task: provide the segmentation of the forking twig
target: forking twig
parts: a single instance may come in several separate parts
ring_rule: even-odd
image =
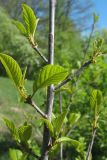
[[[82,71],[92,63],[92,60],[90,60],[86,62],[81,66],[81,68],[76,71],[73,75],[70,75],[63,81],[56,86],[54,87],[54,91],[58,90],[59,88],[63,86],[70,81],[73,80],[74,77],[79,77]]]
[[[26,99],[25,103],[29,104],[40,114],[43,118],[47,119],[47,115],[39,108],[31,98],[30,96]]]

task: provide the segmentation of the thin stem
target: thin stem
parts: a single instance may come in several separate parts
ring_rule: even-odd
[[[62,95],[60,91],[59,96],[59,101],[60,113],[62,113]],[[61,143],[60,146],[60,160],[63,160],[63,143]],[[60,133],[60,138],[62,136]]]
[[[62,113],[62,95],[60,91],[59,93],[59,103],[60,113]]]
[[[59,88],[63,86],[70,81],[73,80],[74,77],[79,77],[82,71],[92,63],[92,60],[90,60],[88,61],[82,65],[83,66],[72,75],[70,75],[63,81],[56,86],[54,87],[54,91],[58,90]]]
[[[85,59],[89,49],[92,37],[94,30],[95,26],[95,22],[93,22],[90,34],[88,40],[86,47],[84,50],[84,56],[82,64],[84,63]]]
[[[34,51],[35,50],[45,63],[49,63],[48,62],[47,58],[43,55],[36,45],[34,46],[33,47]]]
[[[60,146],[60,160],[63,160],[63,143],[61,143]]]
[[[89,144],[87,153],[86,160],[90,160],[91,156],[91,154],[93,146],[96,133],[96,129],[95,127],[92,134],[92,138],[90,144]]]
[[[92,27],[88,40],[86,48],[84,50],[84,54],[83,63],[84,63],[87,53],[88,52],[91,41],[94,30],[95,26],[95,23],[93,21]]]
[[[28,97],[25,102],[26,103],[31,105],[42,117],[47,119],[47,115],[39,108],[31,98],[32,97]]]
[[[55,20],[55,10],[56,0],[49,0],[49,43],[48,50],[49,48],[48,53],[48,64],[54,64],[54,36]],[[48,147],[50,144],[50,134],[48,129],[45,125],[44,128],[43,141],[42,154],[41,159],[44,160],[48,160]],[[55,86],[51,85],[52,86],[48,87],[47,94],[47,100],[46,113],[49,120],[51,120],[53,105],[54,96],[53,87]]]

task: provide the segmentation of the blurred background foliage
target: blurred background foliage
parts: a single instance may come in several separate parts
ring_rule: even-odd
[[[107,126],[106,122],[107,118],[107,92],[106,94],[107,86],[107,56],[97,58],[97,63],[93,64],[87,69],[81,75],[78,80],[76,79],[65,87],[69,87],[70,92],[62,92],[62,105],[63,109],[67,107],[70,103],[70,111],[71,111],[68,115],[67,125],[65,128],[65,134],[72,138],[78,139],[84,143],[85,150],[87,150],[88,144],[89,144],[92,132],[92,116],[90,107],[89,103],[89,99],[92,89],[100,89],[103,94],[103,104],[104,108],[101,114],[100,121],[96,136],[92,154],[94,160],[107,160],[107,146],[106,139]],[[40,67],[44,65],[43,62],[33,50],[29,44],[25,37],[22,36],[12,22],[12,18],[22,20],[20,15],[21,11],[21,5],[24,1],[33,8],[37,16],[40,20],[37,30],[36,40],[41,51],[47,56],[48,48],[48,8],[49,8],[47,0],[19,0],[21,1],[15,0],[0,0],[0,51],[10,55],[18,62],[23,70],[27,66],[27,85],[29,91],[31,92],[32,85],[32,81],[36,75]],[[83,60],[84,54],[84,49],[87,45],[88,39],[87,35],[83,36],[83,31],[92,28],[89,20],[92,16],[93,8],[93,3],[89,0],[78,1],[74,0],[57,0],[56,13],[55,46],[55,63],[59,64],[69,69],[72,73],[81,66]],[[8,148],[14,146],[14,142],[11,141],[10,135],[2,121],[1,122],[2,117],[7,116],[17,123],[15,125],[19,125],[25,121],[29,121],[33,124],[34,128],[32,140],[32,144],[36,151],[40,152],[39,146],[41,145],[42,134],[42,130],[41,123],[35,117],[34,110],[27,106],[19,102],[17,94],[12,86],[11,81],[3,77],[7,75],[0,63],[0,107],[1,111],[0,116],[0,160],[10,160],[8,156]],[[107,29],[100,31],[96,30],[92,37],[90,46],[88,52],[86,56],[86,60],[92,55],[93,47],[93,43],[96,38],[101,37],[104,39],[103,51],[107,51]],[[68,145],[64,145],[64,160],[80,160],[80,158],[76,151]],[[40,105],[43,110],[44,108],[44,103],[46,95],[46,90],[41,90],[35,98],[37,104]],[[71,119],[70,120],[71,113],[77,113],[81,115],[80,119],[72,129],[70,129]],[[54,113],[60,113],[59,102],[59,94],[55,94],[56,99],[54,105]],[[59,157],[59,150],[56,151],[56,156],[51,155],[53,160],[57,160]]]

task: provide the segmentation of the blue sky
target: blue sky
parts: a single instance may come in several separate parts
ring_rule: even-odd
[[[98,24],[98,28],[100,29],[107,28],[107,0],[92,0],[94,4],[94,11],[100,16]]]

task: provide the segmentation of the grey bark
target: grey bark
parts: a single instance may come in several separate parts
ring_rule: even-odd
[[[93,146],[96,133],[96,129],[95,127],[92,134],[92,138],[90,144],[89,144],[87,153],[86,160],[90,160],[91,156],[91,154]]]
[[[48,63],[50,64],[54,64],[54,36],[55,20],[55,10],[56,0],[49,0],[49,40],[48,44],[49,42],[48,58]],[[50,136],[48,128],[45,125],[44,127],[43,142],[42,155],[41,160],[48,160],[48,147],[50,143]],[[55,86],[51,85],[52,86],[48,87],[47,94],[47,100],[46,113],[49,120],[51,120],[52,112],[53,104],[54,96],[53,87]]]

